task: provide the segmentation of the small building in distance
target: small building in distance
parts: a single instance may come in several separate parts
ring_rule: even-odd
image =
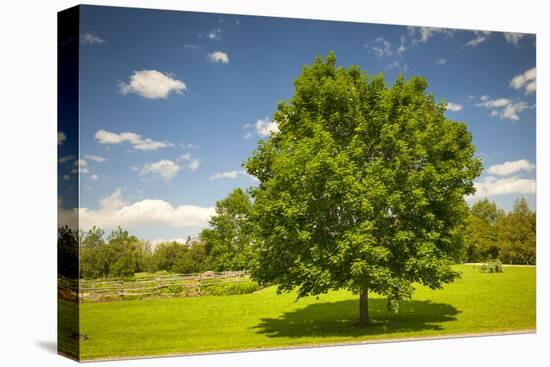
[[[193,246],[198,244],[202,244],[203,241],[199,238],[198,237],[194,237],[188,236],[184,244],[185,246],[189,247],[193,247]]]

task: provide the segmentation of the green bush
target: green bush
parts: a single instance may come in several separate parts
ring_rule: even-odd
[[[167,288],[169,293],[174,294],[179,294],[183,292],[184,291],[184,287],[182,285],[178,284],[170,284]]]
[[[255,281],[246,280],[248,281],[232,282],[222,283],[207,285],[204,286],[204,294],[207,295],[223,296],[230,295],[239,295],[252,293],[259,289],[259,285]]]
[[[496,259],[497,260],[490,260],[485,264],[482,265],[480,269],[481,272],[490,273],[501,273],[503,272],[503,268],[502,263],[500,260]]]

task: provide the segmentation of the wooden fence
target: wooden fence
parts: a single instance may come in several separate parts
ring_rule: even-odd
[[[84,302],[120,301],[136,299],[157,298],[190,297],[207,295],[212,287],[228,283],[242,282],[250,278],[246,271],[232,271],[230,272],[207,272],[195,274],[166,274],[145,276],[130,280],[119,279],[99,280],[78,280],[60,279],[58,285],[59,297],[75,301]]]

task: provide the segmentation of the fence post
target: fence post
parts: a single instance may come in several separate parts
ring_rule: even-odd
[[[198,292],[199,296],[202,296],[201,284],[202,278],[202,273],[199,273],[198,282]]]
[[[121,301],[123,301],[124,295],[124,282],[122,279],[120,282],[120,286],[121,288],[120,293]]]
[[[161,296],[161,282],[160,277],[157,277],[157,296],[160,300]]]

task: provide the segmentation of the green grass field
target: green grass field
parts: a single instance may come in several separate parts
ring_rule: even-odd
[[[396,316],[386,313],[386,300],[376,295],[371,295],[369,311],[375,326],[362,330],[355,325],[358,317],[358,297],[346,291],[337,291],[317,297],[311,297],[295,301],[295,294],[276,295],[274,286],[251,294],[234,296],[212,296],[189,298],[81,304],[81,332],[89,337],[81,343],[81,359],[111,358],[284,347],[414,337],[426,337],[535,329],[536,322],[535,307],[535,267],[505,267],[504,273],[487,274],[481,273],[470,265],[461,265],[456,267],[462,273],[462,278],[440,290],[435,291],[419,286],[411,301],[402,302],[400,314]]]

